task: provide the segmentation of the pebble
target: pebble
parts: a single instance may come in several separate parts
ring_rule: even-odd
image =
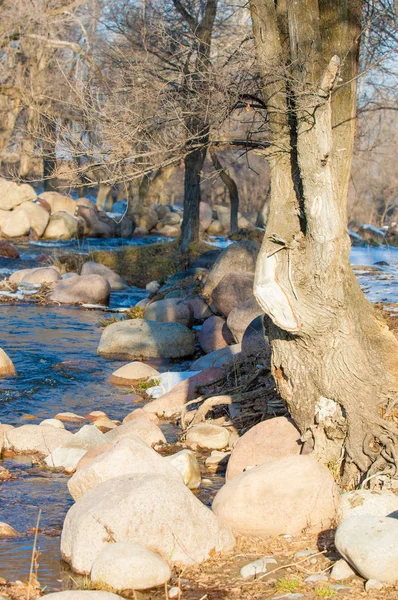
[[[216,450],[212,450],[211,454],[205,461],[205,465],[210,469],[216,469],[219,467],[226,467],[231,452],[225,452]]]
[[[383,585],[379,580],[373,579],[369,579],[365,584],[365,591],[368,592],[374,591],[378,591],[382,590],[384,586]]]
[[[86,419],[85,418],[74,413],[70,412],[64,412],[62,413],[58,413],[54,418],[59,420],[61,421],[78,422],[82,422]]]
[[[180,591],[180,590],[178,587],[174,586],[168,589],[168,595],[170,599],[178,598]]]
[[[321,573],[317,574],[314,574],[307,577],[304,581],[306,583],[315,583],[324,581],[328,581],[328,577],[326,573]]]
[[[351,589],[350,588],[350,587],[345,585],[339,584],[331,584],[329,587],[333,590],[338,592]]]
[[[267,572],[267,568],[268,564],[278,564],[274,557],[269,556],[265,556],[244,566],[240,571],[241,576],[245,579],[250,577],[254,577],[259,574]]]
[[[330,574],[330,578],[335,581],[343,581],[355,575],[355,573],[351,567],[344,559],[339,559],[335,564],[332,569]]]

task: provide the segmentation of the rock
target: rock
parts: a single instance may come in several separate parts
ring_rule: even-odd
[[[115,227],[114,222],[105,222],[100,217],[98,211],[90,207],[78,205],[75,215],[82,221],[84,230],[83,232],[85,236],[92,237],[105,238],[112,237],[115,232]]]
[[[112,290],[119,290],[124,289],[127,287],[122,278],[116,273],[104,265],[91,261],[87,261],[89,262],[84,263],[81,271],[81,276],[91,275],[95,274],[100,276],[107,280]]]
[[[77,202],[73,198],[66,196],[54,191],[46,192],[39,195],[39,200],[43,200],[50,206],[52,214],[62,211],[66,212],[71,215],[75,215],[76,210],[77,206]]]
[[[215,249],[213,250],[208,250],[203,253],[196,259],[191,263],[190,268],[199,268],[210,269],[213,265],[221,253],[221,249]]]
[[[213,450],[210,456],[205,460],[205,464],[208,469],[218,471],[220,470],[225,472],[231,453],[232,452],[228,452]]]
[[[51,426],[56,427],[60,429],[65,429],[65,427],[62,421],[58,419],[52,418],[48,419],[46,419],[42,421],[39,425],[42,426]]]
[[[193,354],[195,338],[194,333],[180,323],[162,323],[140,319],[134,319],[112,324],[104,329],[97,352],[101,355],[121,359],[145,359],[158,357],[163,358],[176,358]]]
[[[259,423],[248,430],[235,444],[229,461],[225,479],[228,481],[247,470],[257,466],[267,461],[285,456],[299,454],[301,450],[300,433],[291,420],[285,417],[276,417]]]
[[[341,495],[341,500],[342,516],[343,520],[353,516],[365,515],[382,516],[388,516],[398,518],[398,496],[392,492],[387,490],[380,491],[374,490],[360,489],[347,492]]]
[[[38,203],[32,202],[26,202],[21,205],[21,209],[25,210],[29,217],[30,222],[30,226],[36,233],[39,239],[41,238],[48,224],[50,217],[49,213]]]
[[[158,221],[158,216],[155,210],[150,208],[141,206],[138,213],[134,213],[134,219],[136,223],[137,228],[149,231],[154,228],[155,228]]]
[[[107,415],[105,412],[101,411],[91,411],[85,418],[90,420],[91,421],[95,421],[100,418],[105,417],[107,417]]]
[[[106,438],[95,426],[89,425],[85,425],[75,434],[49,454],[44,461],[49,468],[62,468],[71,473],[76,467],[80,460],[90,448],[103,445],[107,442]]]
[[[196,458],[195,453],[187,449],[184,449],[177,453],[164,458],[182,475],[185,485],[190,489],[196,489],[200,487],[201,480],[201,476],[199,464]]]
[[[18,184],[12,181],[7,180],[3,178],[0,178],[0,209],[6,211],[10,211],[16,207],[28,201],[32,201],[36,199],[36,193],[32,186],[28,184]]]
[[[46,594],[49,600],[123,600],[122,597],[110,592],[89,590],[67,590],[69,591],[58,592]]]
[[[382,583],[378,580],[374,579],[369,579],[365,584],[365,591],[368,593],[374,591],[381,591],[384,587]]]
[[[332,526],[338,517],[339,496],[337,487],[329,470],[314,459],[311,455],[299,456],[292,455],[266,462],[228,481],[217,494],[213,502],[213,511],[226,524],[230,526],[238,533],[266,538],[284,534],[297,535],[304,531],[316,534]]]
[[[199,209],[199,216],[200,224],[201,228],[205,231],[209,228],[212,222],[213,218],[213,211],[211,207],[208,203],[202,202],[200,202]]]
[[[110,448],[93,458],[83,466],[79,467],[77,471],[68,482],[68,488],[71,495],[76,500],[103,482],[113,478],[132,474],[145,473],[159,474],[180,481],[182,476],[167,460],[158,454],[136,435],[117,442]]]
[[[90,572],[95,559],[101,550],[108,545],[107,538],[110,531],[114,542],[134,542],[145,545],[173,564],[188,565],[201,562],[217,551],[233,549],[234,539],[229,529],[220,523],[216,516],[197,499],[185,486],[182,480],[174,480],[167,476],[155,474],[135,474],[114,478],[101,484],[80,498],[69,510],[65,519],[61,540],[61,555],[72,567],[75,572],[86,574]]]
[[[83,236],[83,228],[81,222],[78,218],[72,215],[68,212],[63,211],[61,212],[56,212],[52,213],[49,222],[43,235],[43,238],[53,240],[62,239],[67,240],[75,237],[77,238]]]
[[[303,594],[299,593],[287,593],[285,594],[276,596],[272,596],[269,600],[299,600],[304,597]]]
[[[148,412],[141,408],[137,408],[128,414],[123,420],[123,424],[126,423],[139,419],[143,419],[141,418],[147,419],[151,421],[156,425],[160,422],[157,416],[153,413]]]
[[[12,376],[16,375],[16,371],[14,366],[11,360],[2,348],[0,348],[0,377]]]
[[[227,318],[232,310],[248,300],[253,298],[254,275],[250,273],[232,272],[225,275],[212,291],[212,299],[217,311]],[[247,321],[248,325],[252,319]]]
[[[81,458],[76,467],[76,471],[77,471],[85,466],[94,459],[107,451],[112,448],[112,443],[106,443],[100,446],[96,446],[88,450],[85,455]]]
[[[20,258],[20,255],[16,247],[10,242],[6,241],[2,240],[4,241],[0,241],[0,257],[3,257],[16,259]],[[0,231],[1,229],[1,221],[0,223]]]
[[[21,208],[17,209],[9,212],[8,216],[2,220],[1,227],[1,231],[2,235],[6,237],[13,238],[25,236],[29,234],[31,228],[31,224],[29,216],[27,212]]]
[[[97,583],[108,585],[115,590],[143,590],[156,587],[163,585],[170,579],[171,575],[170,567],[159,555],[138,544],[130,542],[121,542],[111,544],[104,548],[96,558],[93,564],[90,577],[94,584]]]
[[[249,229],[253,227],[252,223],[250,223],[250,221],[244,217],[243,216],[239,216],[238,219],[238,229]]]
[[[271,347],[269,343],[264,323],[264,317],[261,315],[251,321],[243,334],[242,343],[242,355],[245,357],[249,357],[253,356],[257,358],[261,358],[265,363],[270,363],[271,351]]]
[[[248,564],[241,568],[240,572],[241,576],[245,579],[252,577],[255,577],[260,574],[267,572],[269,564],[278,564],[274,557],[267,556],[256,560]]]
[[[152,321],[181,323],[189,328],[193,323],[193,316],[189,304],[186,303],[178,299],[165,299],[151,303],[146,309],[144,315],[144,319]]]
[[[232,309],[228,315],[227,322],[228,327],[232,333],[236,342],[242,342],[245,332],[255,318],[264,315],[264,313],[258,305],[256,300],[253,295],[252,297]],[[263,343],[263,340],[259,340],[260,343]]]
[[[18,535],[20,535],[16,530],[6,523],[2,522],[0,522],[0,538],[9,538],[18,537]]]
[[[96,419],[94,424],[97,429],[103,433],[105,433],[117,427],[117,424],[108,417],[104,416],[97,419]]]
[[[129,216],[125,214],[120,220],[115,221],[116,228],[115,229],[115,237],[128,238],[132,236],[135,230],[135,223],[133,219]]]
[[[365,579],[377,579],[383,583],[392,584],[398,582],[398,519],[389,517],[380,517],[372,515],[360,515],[349,517],[342,522],[337,529],[335,537],[335,544],[337,549],[346,561]]]
[[[179,226],[174,226],[166,225],[160,229],[158,233],[163,236],[168,237],[177,237],[181,234],[181,230]]]
[[[213,236],[222,235],[223,231],[222,223],[218,220],[213,220],[209,226],[207,230],[207,234]]]
[[[214,207],[216,212],[218,221],[221,223],[222,228],[224,232],[230,232],[231,210],[229,206],[221,205],[217,205]]]
[[[138,419],[126,423],[112,430],[105,434],[108,442],[115,443],[125,437],[131,437],[131,435],[137,436],[149,446],[156,445],[160,443],[166,443],[166,440],[160,428],[147,419]]]
[[[186,437],[187,444],[196,444],[202,448],[221,450],[229,446],[230,442],[230,434],[229,430],[221,426],[208,423],[202,423],[204,424],[193,425],[188,431]]]
[[[355,572],[354,572],[349,564],[343,559],[339,559],[334,565],[331,571],[330,576],[331,580],[338,581],[343,581],[350,578],[350,577],[355,576]]]
[[[57,419],[61,421],[79,423],[84,421],[85,417],[76,414],[71,412],[61,412],[63,413],[58,413],[55,417],[55,419]]]
[[[191,370],[201,370],[212,367],[216,367],[220,368],[227,367],[234,364],[239,361],[241,349],[241,344],[235,344],[209,353],[193,362],[191,366]]]
[[[169,226],[175,226],[180,224],[181,222],[181,218],[179,214],[175,212],[169,212],[162,218],[164,225]]]
[[[147,284],[146,283],[145,289],[150,292],[157,292],[160,288],[161,287],[159,282],[157,281],[152,281]]]
[[[170,213],[171,211],[170,207],[167,205],[163,205],[155,204],[157,205],[153,205],[153,207],[156,212],[159,219],[163,219],[166,215]]]
[[[202,328],[199,333],[198,339],[200,346],[205,353],[209,353],[227,346],[234,343],[234,339],[224,319],[218,316],[213,316],[205,320]]]
[[[98,213],[98,209],[95,203],[88,199],[88,198],[83,197],[76,199],[76,207],[83,206],[84,206],[93,210],[97,213]]]
[[[9,281],[12,283],[26,283],[42,285],[45,284],[53,284],[61,280],[61,276],[59,272],[54,268],[50,267],[39,267],[41,268],[28,269],[24,269],[19,271],[16,271],[10,276]]]
[[[224,373],[223,369],[215,368],[205,369],[196,375],[190,377],[174,386],[170,391],[153,401],[146,404],[143,409],[148,412],[154,413],[159,416],[172,417],[180,414],[182,408],[186,402],[192,400],[198,396],[197,386],[201,385],[210,384],[222,376]]]
[[[8,448],[18,453],[26,453],[24,454],[37,453],[46,456],[73,436],[71,432],[50,426],[30,425],[24,425],[6,432],[6,440]]]
[[[64,304],[93,304],[108,305],[111,291],[111,288],[107,280],[98,275],[88,275],[84,276],[76,277],[60,281],[56,286],[49,299],[53,302]]]
[[[158,371],[149,365],[138,361],[134,361],[121,367],[112,373],[110,380],[111,383],[122,385],[135,385],[140,382],[146,381],[151,377],[155,377],[159,375]]]
[[[199,296],[195,295],[188,297],[185,301],[191,310],[194,320],[201,320],[206,319],[212,316],[212,312],[206,302]]]
[[[210,297],[214,289],[227,273],[250,273],[254,274],[257,257],[259,250],[259,244],[249,241],[243,241],[231,244],[224,250],[221,253],[215,262],[206,281],[203,292]]]

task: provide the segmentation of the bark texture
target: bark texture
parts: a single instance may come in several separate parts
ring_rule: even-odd
[[[222,181],[228,190],[230,201],[230,233],[232,234],[238,232],[238,223],[239,201],[239,194],[237,185],[233,178],[232,178],[221,164],[219,159],[216,153],[212,149],[210,153],[213,164],[216,170],[217,170]]]
[[[254,36],[272,134],[273,147],[268,156],[271,169],[270,209],[264,240],[258,261],[255,282],[256,298],[268,317],[268,328],[273,350],[272,367],[276,384],[303,436],[319,459],[340,473],[344,486],[353,486],[364,480],[379,484],[397,474],[396,440],[397,432],[393,422],[384,418],[398,398],[398,342],[361,292],[349,262],[350,244],[347,232],[346,202],[355,131],[356,83],[361,16],[361,0],[288,0],[286,4],[269,0],[251,0]]]

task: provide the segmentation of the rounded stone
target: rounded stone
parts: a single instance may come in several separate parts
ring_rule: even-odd
[[[111,383],[122,385],[134,385],[143,381],[147,381],[151,377],[155,377],[160,374],[158,371],[149,365],[138,361],[134,361],[121,367],[113,372],[110,379]]]
[[[186,438],[187,444],[198,444],[200,447],[215,450],[221,450],[229,446],[230,440],[230,432],[224,427],[217,425],[204,423],[204,424],[195,425],[189,429]]]
[[[60,281],[56,286],[50,297],[51,301],[63,304],[96,304],[107,305],[109,302],[111,288],[107,280],[100,276],[95,274],[76,277]]]
[[[94,584],[105,584],[116,590],[125,590],[129,589],[140,590],[145,590],[163,585],[171,578],[171,571],[169,566],[159,555],[136,543],[128,542],[111,543],[101,551],[95,560],[92,567],[90,577]]]

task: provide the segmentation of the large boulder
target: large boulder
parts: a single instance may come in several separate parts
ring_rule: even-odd
[[[37,453],[45,457],[59,446],[67,442],[73,435],[71,432],[48,425],[23,425],[6,432],[6,445],[9,449],[19,453],[31,454],[32,453]]]
[[[135,228],[135,223],[133,219],[128,215],[124,215],[121,219],[117,219],[115,222],[115,237],[128,238],[133,235]]]
[[[211,383],[218,379],[224,374],[224,370],[220,368],[209,368],[201,372],[182,381],[176,385],[168,392],[153,401],[148,403],[143,407],[144,411],[152,413],[169,418],[179,415],[187,402],[196,398],[200,394],[197,390],[198,386],[205,385],[211,385]]]
[[[140,382],[146,381],[151,377],[156,377],[160,373],[151,366],[137,361],[133,361],[121,367],[112,373],[110,379],[111,383],[122,385],[135,385]]]
[[[104,329],[98,348],[99,355],[122,359],[140,359],[144,360],[150,358],[177,358],[192,355],[194,351],[195,336],[193,332],[180,323],[163,323],[141,319],[131,319],[112,324]]]
[[[56,286],[50,297],[50,301],[64,304],[93,304],[108,305],[111,291],[108,281],[99,275],[88,275],[86,276],[76,276],[72,278],[62,280]]]
[[[338,518],[339,498],[338,489],[329,470],[318,462],[310,455],[292,455],[266,462],[235,477],[226,483],[217,494],[213,503],[213,510],[217,516],[237,533],[265,538],[278,536],[283,534],[298,535],[303,532],[317,534],[333,526]]]
[[[337,549],[346,561],[365,579],[374,579],[387,584],[393,584],[398,582],[398,519],[389,517],[379,517],[371,515],[357,515],[344,520],[338,528],[335,537],[335,544]]]
[[[52,284],[57,282],[62,279],[59,271],[54,268],[50,267],[40,267],[38,268],[28,269],[24,269],[16,271],[10,276],[9,281],[13,283],[19,284],[23,282],[33,284],[37,284],[41,285],[46,284]]]
[[[182,476],[175,467],[138,437],[134,435],[120,440],[107,450],[80,467],[68,482],[68,489],[75,501],[101,483],[113,478],[131,474],[148,473],[164,475],[177,480],[181,480]]]
[[[16,375],[16,371],[14,366],[11,360],[2,348],[0,348],[0,377],[3,377]]]
[[[39,238],[42,236],[48,224],[50,217],[49,213],[38,203],[32,202],[26,202],[21,205],[21,210],[25,210],[29,217],[31,229],[33,229]]]
[[[155,474],[133,474],[111,479],[97,486],[78,500],[67,513],[61,537],[61,556],[78,573],[89,574],[96,558],[107,545],[110,533],[114,542],[135,542],[146,546],[173,564],[188,565],[204,561],[216,551],[229,550],[234,546],[234,539],[228,527],[224,526],[211,511],[202,504],[182,482],[166,476]]]
[[[144,319],[152,321],[165,322],[171,322],[180,323],[188,327],[192,326],[193,320],[192,311],[189,304],[176,298],[172,298],[168,299],[165,299],[153,302],[146,308],[144,315]]]
[[[201,348],[206,354],[220,349],[234,343],[234,339],[230,331],[224,318],[217,316],[213,316],[207,319],[206,319],[199,333],[198,340]]]
[[[250,273],[254,274],[257,257],[259,250],[259,244],[249,241],[244,241],[231,244],[224,250],[221,253],[215,262],[210,272],[203,291],[206,295],[210,297],[214,289],[223,278],[226,275],[230,273]]]
[[[134,219],[138,228],[147,230],[148,231],[156,227],[158,220],[158,216],[155,210],[147,207],[141,207],[139,211],[134,214]]]
[[[227,482],[240,474],[267,461],[286,456],[300,454],[301,446],[300,437],[300,433],[291,420],[285,417],[277,417],[262,422],[250,428],[235,444],[230,458],[228,464],[226,475]]]
[[[97,263],[93,261],[89,261],[84,263],[81,271],[81,276],[92,275],[92,274],[99,275],[108,281],[112,290],[119,290],[123,289],[127,287],[125,283],[121,277],[116,273],[112,270],[104,265]]]
[[[104,445],[108,442],[104,435],[95,426],[89,425],[85,425],[80,430],[49,454],[44,461],[47,466],[51,468],[61,468],[70,472],[74,471],[81,458],[85,455],[89,449]]]
[[[18,208],[15,210],[10,211],[8,215],[2,220],[1,227],[1,231],[2,235],[9,238],[13,238],[25,236],[29,234],[31,227],[31,222],[27,211],[22,208]]]
[[[35,200],[36,196],[36,193],[32,186],[28,184],[18,184],[12,181],[9,181],[3,178],[0,178],[0,209],[3,210],[9,211],[26,202]]]
[[[232,272],[224,276],[214,289],[212,293],[212,299],[217,311],[225,317],[228,317],[232,310],[244,302],[252,298],[253,296],[254,275],[250,273]]]
[[[50,206],[52,214],[61,211],[66,211],[71,215],[75,215],[76,210],[77,206],[76,200],[68,196],[66,196],[54,191],[48,191],[50,192],[45,192],[39,195],[39,199],[45,201]]]
[[[67,240],[73,238],[81,237],[83,230],[81,221],[76,217],[66,211],[60,211],[51,214],[49,222],[43,235],[43,239],[63,239]]]
[[[229,312],[227,320],[227,324],[234,337],[236,342],[242,342],[245,332],[254,319],[264,314],[262,310],[259,306],[254,296],[251,297],[238,305]]]
[[[166,561],[157,554],[138,544],[130,542],[121,542],[110,544],[101,551],[95,560],[91,570],[90,580],[95,584],[107,585],[116,590],[144,590],[164,585],[171,578],[171,571]]]
[[[201,321],[208,318],[212,316],[212,312],[207,304],[204,299],[197,295],[193,294],[185,299],[185,301],[188,305],[191,310],[192,314],[194,320],[198,320]]]
[[[208,235],[216,236],[218,235],[222,235],[223,233],[223,227],[221,223],[218,219],[212,221],[207,230]]]

